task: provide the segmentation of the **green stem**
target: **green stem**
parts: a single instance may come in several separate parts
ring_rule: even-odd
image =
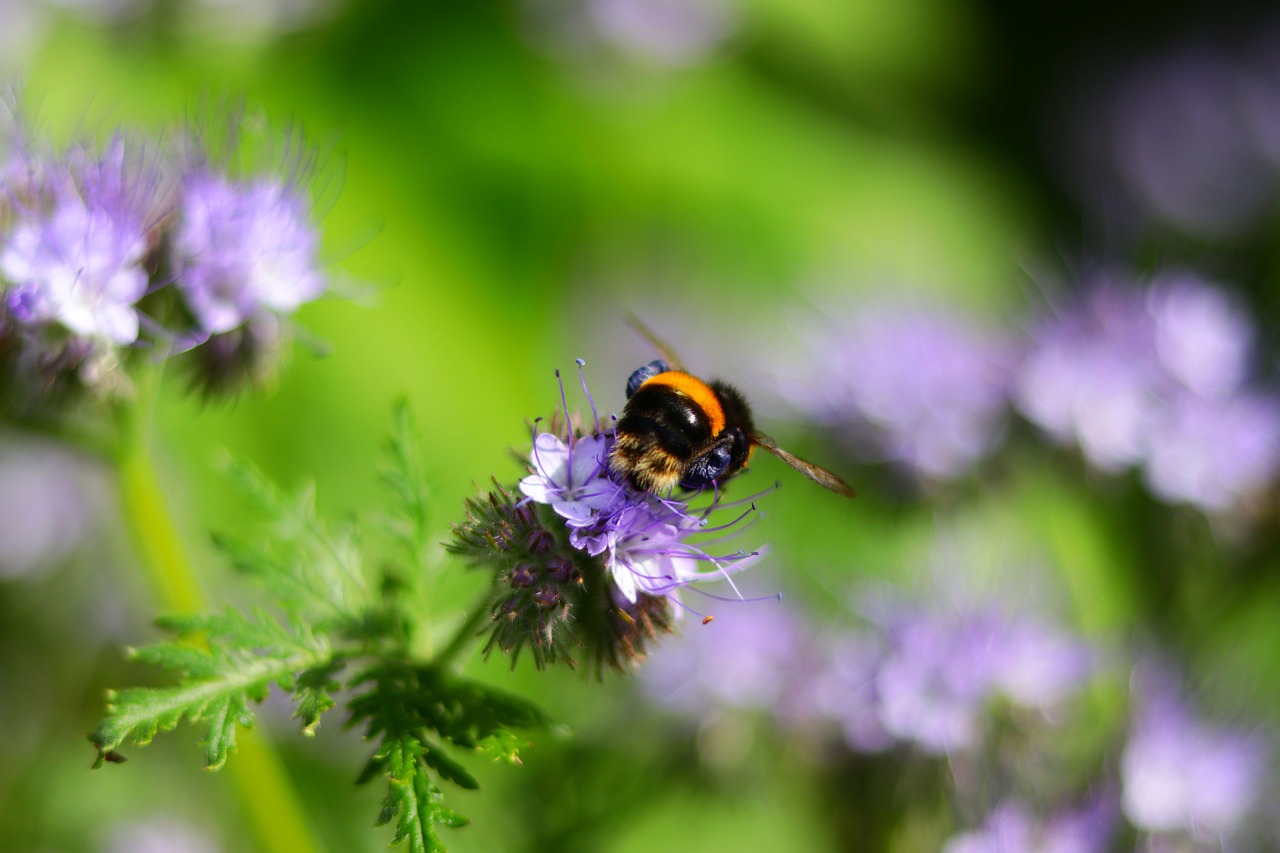
[[[150,452],[148,434],[144,424],[148,418],[134,411],[123,425],[125,437],[117,457],[121,509],[143,565],[158,608],[170,612],[199,613],[207,609],[198,576],[188,556]],[[268,740],[252,730],[245,730],[237,740],[236,757],[226,768],[240,796],[241,803],[265,853],[321,853],[324,848],[313,831],[280,758]],[[158,376],[141,379],[143,390],[153,390]],[[142,393],[142,401],[151,395]]]
[[[432,662],[437,668],[442,668],[449,664],[475,637],[479,627],[488,615],[488,610],[482,602],[478,602],[471,612],[459,627],[447,646],[434,656]]]

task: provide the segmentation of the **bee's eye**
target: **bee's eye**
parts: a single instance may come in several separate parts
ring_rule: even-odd
[[[721,442],[693,461],[681,483],[682,487],[689,489],[700,489],[708,486],[723,476],[733,462],[729,443]]]
[[[634,371],[627,382],[626,396],[629,400],[644,382],[656,375],[671,370],[665,361],[659,359],[650,362]]]

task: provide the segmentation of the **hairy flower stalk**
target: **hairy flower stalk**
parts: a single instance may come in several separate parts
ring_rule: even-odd
[[[607,463],[615,432],[603,426],[592,403],[593,418],[589,430],[569,416],[553,418],[546,432],[535,424],[528,461],[529,474],[513,490],[498,484],[484,497],[467,501],[467,520],[456,528],[451,550],[494,572],[494,596],[489,609],[494,624],[485,651],[499,649],[515,658],[528,646],[539,668],[560,661],[575,665],[574,647],[584,648],[600,669],[606,664],[620,670],[644,660],[650,642],[671,631],[681,609],[690,609],[681,599],[681,590],[699,582],[725,579],[756,561],[761,551],[721,551],[717,543],[741,530],[754,511],[753,497],[730,502],[714,489],[710,501],[695,507],[683,498],[639,491],[611,471]],[[728,522],[712,521],[723,509],[735,513]]]

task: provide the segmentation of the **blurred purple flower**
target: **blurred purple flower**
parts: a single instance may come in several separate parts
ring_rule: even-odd
[[[1267,774],[1266,750],[1258,737],[1240,731],[1210,726],[1196,720],[1165,683],[1152,686],[1150,678],[1137,699],[1139,705],[1121,761],[1123,812],[1138,829],[1154,832],[1180,832],[1226,840],[1240,828],[1258,800]]]
[[[1035,343],[1023,362],[1016,381],[1015,401],[1024,414],[1060,443],[1078,443],[1088,459],[1103,470],[1116,470],[1141,460],[1146,437],[1157,415],[1158,403],[1154,395],[1163,375],[1154,351],[1153,329],[1143,294],[1105,279],[1089,288],[1078,306],[1044,324],[1035,334]]]
[[[1046,711],[1063,702],[1092,675],[1096,663],[1094,651],[1077,637],[1061,629],[1024,615],[1008,619],[999,631],[993,671],[993,683],[997,691],[1021,707]]]
[[[317,267],[319,237],[307,214],[307,207],[298,192],[280,181],[264,178],[242,183],[198,169],[186,181],[174,245],[176,283],[200,326],[208,334],[228,333],[266,311],[289,313],[322,294],[327,282]]]
[[[726,708],[767,712],[784,700],[794,681],[797,668],[803,667],[806,658],[807,628],[804,617],[779,600],[729,609],[717,614],[715,621],[706,625],[689,625],[680,639],[671,641],[652,655],[642,674],[645,691],[659,703],[700,719],[712,716]]]
[[[1156,225],[1205,239],[1218,239],[1254,228],[1275,202],[1277,185],[1277,130],[1280,126],[1280,76],[1274,71],[1275,26],[1259,39],[1255,54],[1206,42],[1184,46],[1146,61],[1099,72],[1100,63],[1092,56],[1082,77],[1094,77],[1093,83],[1076,94],[1081,105],[1064,134],[1063,154],[1072,164],[1076,183],[1111,228],[1117,226],[1140,233]]]
[[[1193,275],[1182,273],[1164,275],[1157,280],[1150,292],[1148,310],[1152,316],[1155,350],[1161,365],[1170,377],[1194,394],[1207,398],[1218,398],[1235,392],[1243,385],[1248,373],[1254,330],[1247,313],[1222,290]]]
[[[1170,56],[1134,73],[1116,89],[1111,135],[1117,172],[1135,199],[1149,215],[1204,238],[1232,233],[1252,224],[1274,196],[1275,175],[1254,141],[1245,109],[1241,70],[1227,55],[1211,50],[1191,50]]]
[[[43,185],[17,187],[28,192],[10,196],[4,205],[14,211],[15,225],[0,247],[0,277],[7,281],[6,305],[11,316],[28,327],[54,323],[86,339],[118,345],[132,344],[139,336],[139,317],[136,304],[147,291],[148,275],[142,264],[153,240],[150,232],[162,214],[164,199],[158,170],[141,162],[141,156],[117,137],[100,157],[81,149],[70,153],[67,163],[30,171],[29,176]]]
[[[219,844],[187,823],[168,816],[157,815],[138,820],[116,824],[109,829],[102,842],[101,853],[216,853],[220,848]]]
[[[1046,820],[1040,820],[1024,803],[1009,801],[998,806],[979,829],[962,832],[949,839],[942,849],[944,853],[1103,853],[1109,849],[1114,826],[1107,809],[1099,809],[1096,805],[1055,815]]]
[[[56,566],[69,558],[92,528],[100,513],[109,502],[106,485],[86,461],[60,445],[0,433],[0,579],[34,575]]]
[[[887,650],[876,668],[875,684],[880,720],[886,731],[901,739],[914,742],[929,752],[944,753],[974,748],[982,735],[987,705],[995,696],[1003,696],[1020,707],[1045,712],[1058,705],[1086,680],[1092,670],[1092,655],[1084,643],[1027,615],[1011,617],[989,603],[950,611],[928,608],[910,608],[894,614],[883,626]]]
[[[694,64],[711,52],[725,39],[734,24],[730,0],[586,0],[586,13],[601,39],[631,54],[668,66],[681,66]]]
[[[1144,465],[1148,485],[1162,500],[1186,502],[1212,512],[1227,511],[1280,474],[1280,400],[1248,391],[1253,329],[1245,313],[1221,289],[1190,273],[1165,273],[1144,291],[1104,277],[1089,287],[1078,304],[1041,327],[1017,377],[1015,399],[1021,411],[1059,443],[1077,443],[1087,459],[1102,470],[1115,471],[1134,465]]]
[[[837,724],[850,748],[862,752],[880,752],[892,746],[895,739],[885,728],[881,718],[877,689],[876,672],[885,649],[879,638],[863,633],[851,633],[818,638],[808,644],[807,653],[792,664],[793,678],[776,709],[781,719],[788,727],[800,728],[830,722]]]
[[[994,679],[995,626],[988,618],[940,618],[935,614],[916,612],[902,615],[888,629],[888,650],[877,668],[875,680],[880,720],[886,731],[898,739],[914,742],[927,752],[942,754],[974,748],[982,732],[982,713],[990,697]]]
[[[926,476],[943,479],[961,475],[996,446],[1000,436],[1010,377],[1006,343],[950,310],[881,303],[838,312],[805,332],[806,357],[796,376],[782,383],[781,391],[792,405],[807,416],[857,437],[870,431],[879,447],[876,451]]]
[[[1152,492],[1166,501],[1190,503],[1208,511],[1224,512],[1238,504],[1243,498],[1264,488],[1280,474],[1280,398],[1238,395],[1224,401],[1213,401],[1186,396],[1174,401],[1162,422],[1150,436],[1145,478]]]

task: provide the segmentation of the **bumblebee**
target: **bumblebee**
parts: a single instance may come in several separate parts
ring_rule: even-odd
[[[639,321],[631,317],[629,323],[663,355],[634,371],[627,382],[627,402],[616,424],[615,443],[609,458],[609,466],[639,490],[666,494],[678,487],[694,491],[721,483],[745,469],[756,447],[763,448],[814,482],[845,497],[854,497],[854,491],[837,476],[778,447],[772,438],[755,430],[751,410],[743,394],[720,380],[706,382],[687,372],[672,351]]]

